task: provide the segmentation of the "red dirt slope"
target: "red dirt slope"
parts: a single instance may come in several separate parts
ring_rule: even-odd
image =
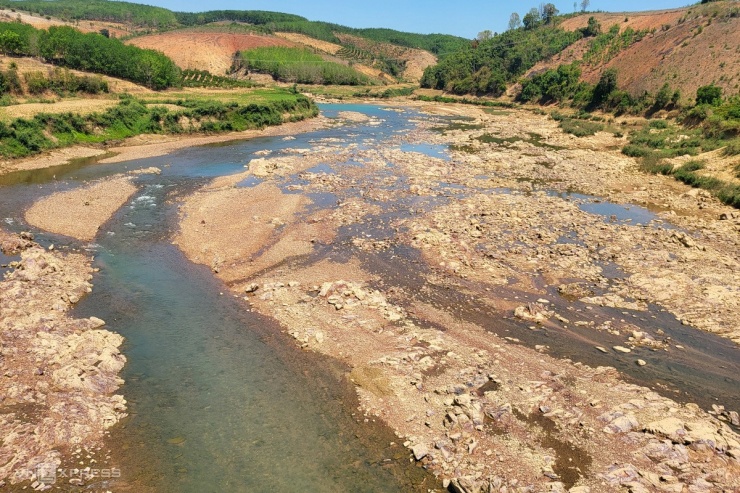
[[[680,88],[685,97],[693,97],[697,88],[703,85],[714,83],[723,88],[725,94],[737,94],[740,84],[740,3],[735,1],[723,1],[659,12],[601,13],[580,15],[563,21],[560,25],[564,29],[575,30],[586,26],[588,18],[592,15],[600,22],[604,32],[617,23],[622,31],[629,26],[636,30],[651,29],[655,31],[621,52],[615,57],[604,64],[582,65],[584,79],[590,82],[596,82],[603,70],[614,67],[618,70],[619,85],[634,94],[639,94],[644,91],[655,92],[667,81],[673,89]],[[588,48],[591,39],[583,39],[557,56],[534,67],[530,73],[573,61],[581,58]]]
[[[206,70],[215,75],[225,75],[232,64],[232,57],[236,52],[252,48],[268,46],[299,46],[295,43],[278,37],[236,33],[202,32],[187,30],[182,30],[160,34],[151,35],[132,39],[127,43],[140,47],[159,50],[169,57],[182,69],[191,69]]]

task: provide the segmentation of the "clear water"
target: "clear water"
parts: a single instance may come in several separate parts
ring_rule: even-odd
[[[15,218],[16,229],[25,229],[17,212],[41,195],[78,186],[81,182],[140,167],[158,166],[163,174],[137,177],[141,190],[102,230],[93,249],[100,272],[94,280],[94,292],[77,305],[75,316],[97,316],[106,320],[110,329],[125,336],[124,353],[128,360],[122,375],[126,382],[121,391],[129,402],[130,417],[114,430],[111,440],[115,465],[122,469],[121,485],[132,491],[204,492],[209,491],[393,491],[426,490],[435,485],[430,475],[408,462],[408,453],[389,428],[354,417],[354,390],[342,377],[345,369],[317,355],[302,353],[275,323],[250,312],[244,301],[233,298],[207,268],[191,264],[169,240],[177,222],[173,199],[214,177],[243,172],[245,164],[260,150],[308,146],[308,140],[337,134],[334,129],[301,136],[289,141],[273,138],[182,150],[167,156],[119,164],[64,167],[37,175],[19,174],[6,179],[8,193],[0,205],[0,215]],[[76,246],[74,241],[41,233],[41,243]],[[320,207],[335,205],[335,196],[316,194],[311,197]],[[382,112],[383,119],[396,118],[394,128],[409,124],[392,113]],[[388,133],[390,129],[367,128],[372,135]]]
[[[596,196],[574,193],[568,193],[550,192],[549,195],[556,196],[575,202],[578,207],[585,212],[600,216],[607,222],[627,223],[635,225],[648,225],[654,221],[663,222],[658,215],[645,208],[633,205],[623,205],[603,200]]]
[[[413,152],[425,154],[425,155],[446,160],[450,160],[450,157],[447,151],[448,145],[422,143],[405,143],[400,145],[400,149],[405,152]]]

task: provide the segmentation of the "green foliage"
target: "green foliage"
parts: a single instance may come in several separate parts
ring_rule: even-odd
[[[731,156],[740,155],[740,139],[734,139],[726,144],[725,148],[723,150],[723,154],[727,156]],[[737,173],[737,177],[740,178],[740,162],[736,167]]]
[[[511,103],[501,101],[479,100],[473,100],[465,98],[456,98],[441,96],[427,96],[421,95],[416,98],[421,101],[430,102],[465,104],[487,107],[508,108],[513,108],[515,105]]]
[[[539,10],[533,7],[524,17],[522,21],[525,30],[531,30],[539,26],[542,20]]]
[[[12,67],[5,71],[0,71],[0,94],[5,94],[9,93],[19,95],[23,93],[23,91],[16,67]]]
[[[357,85],[366,84],[370,82],[368,78],[350,67],[334,62],[326,61],[320,56],[307,49],[284,47],[261,47],[240,52],[239,60],[240,68],[272,75],[275,79],[286,82],[310,84],[324,84]]]
[[[182,85],[185,87],[217,87],[222,88],[253,87],[254,83],[247,80],[240,80],[227,77],[213,75],[209,72],[204,70],[195,70],[190,69],[182,71]]]
[[[177,26],[177,20],[174,13],[166,9],[133,3],[103,0],[70,0],[58,1],[36,0],[0,0],[0,7],[11,8],[33,12],[46,16],[53,16],[67,21],[90,20],[97,20],[113,22],[130,23],[136,26],[158,29],[170,28]]]
[[[160,106],[149,106],[131,97],[124,97],[118,105],[103,112],[82,116],[70,113],[58,114],[39,113],[31,119],[17,119],[9,124],[0,123],[0,155],[7,158],[28,156],[48,149],[80,143],[104,142],[121,139],[144,133],[175,133],[239,131],[284,123],[286,113],[292,122],[317,115],[318,109],[311,100],[299,94],[293,94],[287,91],[275,91],[272,99],[264,102],[226,103],[210,100],[187,100],[163,101],[169,104],[175,104],[183,109],[173,110]]]
[[[705,104],[712,106],[717,106],[721,105],[722,101],[722,88],[712,85],[702,86],[697,89],[696,100],[696,105],[700,105]]]
[[[642,40],[649,31],[645,30],[635,31],[630,26],[620,33],[620,29],[618,25],[613,25],[608,32],[599,34],[592,40],[586,53],[583,57],[583,61],[590,64],[602,64],[608,62],[622,51],[633,44]]]
[[[568,32],[552,27],[544,27],[536,30],[518,29],[497,35],[487,41],[480,42],[476,48],[469,44],[462,50],[443,59],[440,63],[425,70],[421,83],[422,87],[447,90],[456,94],[491,94],[498,97],[505,91],[507,83],[512,82],[539,61],[560,52],[565,48],[582,37],[581,32]]]
[[[396,97],[404,97],[411,96],[417,87],[411,86],[407,87],[391,88],[385,90],[385,91],[373,93],[368,89],[363,92],[357,92],[353,94],[354,97],[367,98],[389,99]]]
[[[136,26],[158,29],[170,28],[177,26],[177,19],[174,13],[166,9],[162,8],[120,1],[98,0],[69,0],[59,1],[37,0],[0,0],[0,7],[27,11],[55,17],[68,21],[87,20],[97,20],[124,23],[131,23]]]
[[[593,92],[592,103],[596,107],[604,105],[612,94],[617,88],[617,73],[616,69],[611,68],[604,71],[600,77],[599,81],[596,85]]]
[[[566,133],[574,135],[577,137],[583,137],[593,135],[597,132],[604,130],[604,125],[583,120],[566,118],[562,120],[559,126]]]
[[[592,15],[588,20],[587,27],[582,30],[584,37],[591,37],[598,36],[601,32],[601,25]]]
[[[307,22],[306,18],[295,15],[268,11],[250,10],[246,11],[232,10],[217,10],[211,11],[194,13],[190,12],[175,12],[174,14],[177,20],[181,25],[186,26],[202,25],[209,23],[226,21],[239,22],[257,25],[264,25],[274,23],[297,22]]]
[[[664,108],[668,106],[671,101],[672,94],[671,90],[670,85],[666,82],[661,88],[658,92],[655,97],[655,101],[653,107],[654,110],[659,110]]]
[[[37,30],[32,27],[17,23],[0,23],[0,34],[9,32],[17,34],[20,38],[20,47],[16,54],[31,56],[39,56],[52,63],[76,69],[104,74],[129,80],[157,90],[167,88],[178,84],[180,80],[180,71],[172,61],[160,52],[127,45],[118,40],[105,37],[98,33],[90,33],[84,34],[77,30],[66,26],[53,26],[46,30]]]
[[[543,103],[564,101],[573,98],[580,88],[580,82],[581,70],[577,62],[569,65],[561,65],[556,69],[550,69],[531,78],[522,81],[522,90],[519,96],[519,100],[527,102],[538,102]]]

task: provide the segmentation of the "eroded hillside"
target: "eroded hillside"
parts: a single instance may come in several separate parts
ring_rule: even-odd
[[[740,4],[728,1],[664,11],[584,14],[564,20],[559,27],[572,31],[587,27],[589,17],[593,16],[600,24],[603,33],[616,25],[622,34],[628,29],[645,32],[644,37],[612,56],[586,56],[595,38],[589,37],[580,40],[557,56],[535,66],[529,73],[533,73],[582,59],[583,79],[595,84],[605,69],[614,68],[618,70],[620,87],[634,94],[639,94],[645,91],[655,94],[666,81],[687,95],[693,95],[698,87],[712,83],[722,88],[725,94],[735,94],[740,86]]]

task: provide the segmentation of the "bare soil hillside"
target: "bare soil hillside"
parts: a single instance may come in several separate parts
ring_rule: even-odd
[[[437,58],[432,54],[426,51],[417,49],[407,48],[387,43],[374,42],[367,39],[346,34],[335,34],[344,43],[353,45],[368,52],[391,59],[395,59],[405,62],[405,69],[401,77],[412,82],[419,82],[426,68],[437,63]]]
[[[685,96],[691,97],[699,86],[713,83],[723,88],[725,94],[736,94],[740,86],[740,3],[733,1],[725,1],[673,10],[646,12],[584,14],[563,21],[560,26],[571,31],[585,27],[589,17],[593,15],[601,24],[603,32],[618,24],[621,31],[629,27],[635,30],[655,30],[640,41],[627,48],[605,63],[583,65],[583,79],[594,84],[606,68],[617,68],[619,85],[636,95],[644,91],[655,92],[667,81],[673,88],[680,88]],[[559,55],[534,67],[530,73],[579,60],[587,50],[592,38],[588,38],[580,41]]]
[[[236,52],[252,48],[268,46],[298,46],[297,43],[277,37],[251,34],[207,32],[200,32],[192,30],[179,30],[172,32],[151,35],[132,39],[126,42],[139,47],[159,50],[169,57],[179,66],[184,69],[206,70],[215,75],[224,75],[230,68],[232,64],[232,57]]]

